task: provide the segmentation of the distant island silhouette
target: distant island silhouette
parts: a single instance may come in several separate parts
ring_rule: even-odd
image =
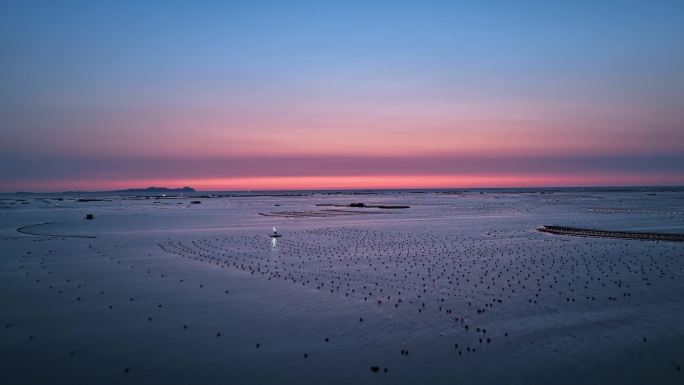
[[[155,194],[178,193],[192,193],[197,191],[195,189],[187,186],[179,188],[154,187],[128,189],[105,191],[73,191],[51,192],[26,192],[4,193],[0,193],[1,194],[31,195],[48,194],[59,194],[66,195],[71,194],[75,195],[84,194]]]
[[[110,191],[113,193],[186,193],[195,192],[195,189],[187,186],[184,187],[172,189],[174,188],[158,187],[151,187],[139,189],[130,189],[118,190]]]

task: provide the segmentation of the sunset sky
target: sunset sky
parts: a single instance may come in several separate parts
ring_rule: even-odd
[[[638,185],[684,185],[684,1],[243,1],[4,1],[0,2],[0,191],[102,190],[157,185],[213,190],[332,188],[386,188]]]

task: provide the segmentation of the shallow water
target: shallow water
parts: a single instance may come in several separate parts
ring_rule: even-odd
[[[557,236],[534,231],[537,227],[550,224],[616,230],[684,232],[684,192],[565,192],[550,194],[492,192],[451,195],[434,193],[416,194],[269,196],[201,199],[202,205],[189,204],[194,198],[159,200],[113,198],[94,202],[6,196],[0,202],[0,322],[0,369],[11,384],[46,383],[383,383],[390,384],[493,383],[681,383],[684,352],[684,243],[675,243]],[[287,212],[308,213],[332,208],[315,205],[358,203],[410,205],[405,210],[333,208],[360,211],[341,216],[287,217],[258,215]],[[274,225],[284,236],[274,241],[268,235]],[[95,221],[83,220],[85,213],[95,214]],[[29,235],[15,231],[24,225]]]

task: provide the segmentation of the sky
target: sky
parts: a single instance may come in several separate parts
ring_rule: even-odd
[[[187,185],[202,190],[385,188],[441,188],[640,185],[684,185],[684,1],[338,1],[60,1],[4,0],[0,2],[0,191],[103,190],[152,186],[180,187]]]

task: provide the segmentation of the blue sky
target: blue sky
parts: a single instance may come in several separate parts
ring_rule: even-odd
[[[151,162],[191,158],[195,162],[239,159],[294,158],[333,156],[366,159],[394,157],[437,158],[501,154],[501,163],[532,155],[541,161],[550,155],[578,159],[576,178],[587,168],[585,159],[596,159],[595,171],[614,172],[616,159],[647,158],[649,166],[684,152],[684,2],[678,1],[353,1],[205,2],[159,1],[3,1],[0,5],[0,139],[0,160],[18,162],[20,169],[0,174],[0,181],[11,188],[39,186],[67,178],[61,172],[50,177],[18,160],[29,158],[65,165],[84,159],[103,165],[99,170],[107,181],[124,172],[113,159],[146,159]],[[325,168],[296,163],[301,175],[328,175]],[[682,174],[669,171],[661,183],[682,183]],[[625,160],[621,172],[644,173]],[[69,185],[88,184],[73,173],[68,175]],[[425,170],[425,176],[445,172],[439,167]],[[152,173],[125,183],[143,183]],[[216,178],[230,179],[234,174],[217,172]],[[192,171],[177,178],[192,178]]]

